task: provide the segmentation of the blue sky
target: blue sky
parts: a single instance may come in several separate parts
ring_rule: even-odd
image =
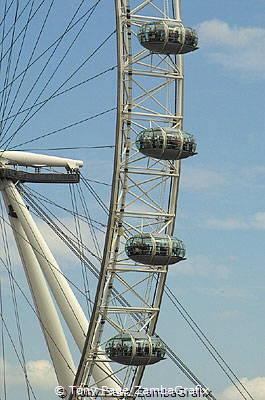
[[[255,379],[264,376],[263,369],[264,324],[261,318],[264,309],[263,260],[262,262],[264,219],[264,171],[263,167],[264,119],[263,107],[264,99],[264,58],[261,46],[265,32],[261,17],[264,12],[264,2],[213,1],[201,2],[183,2],[183,8],[187,23],[196,24],[200,38],[200,50],[186,60],[186,87],[185,128],[197,136],[199,144],[199,155],[183,165],[178,225],[189,250],[189,260],[177,267],[176,275],[180,282],[180,293],[184,302],[198,319],[239,377],[245,377],[254,398],[263,399],[264,378]],[[221,390],[225,387],[222,379],[215,377],[211,371],[208,376]],[[234,399],[240,398],[231,391],[223,398]]]
[[[264,309],[265,299],[264,262],[265,198],[264,131],[265,127],[264,104],[265,59],[264,50],[265,29],[264,24],[265,1],[227,0],[182,0],[182,14],[184,24],[195,27],[199,34],[199,50],[185,56],[185,104],[184,129],[197,137],[199,155],[183,162],[176,231],[177,236],[183,239],[188,249],[188,260],[171,267],[168,280],[169,286],[219,351],[256,400],[265,400],[264,349]],[[21,132],[14,140],[14,144],[18,144],[35,136],[55,130],[115,106],[116,87],[114,70],[68,94],[57,98],[43,109]],[[158,329],[161,334],[203,382],[213,388],[219,400],[240,400],[239,396],[176,311],[165,297]],[[37,148],[68,146],[112,145],[114,141],[115,111],[106,115],[31,144]],[[75,66],[80,64],[102,39],[114,29],[113,2],[102,0],[95,15],[73,49],[70,63],[65,63],[64,68],[56,77],[56,82],[47,89],[47,96],[53,92]],[[87,178],[101,180],[109,183],[111,178],[112,149],[58,151],[56,154],[86,160],[84,174]],[[27,350],[30,355],[33,380],[36,385],[40,399],[47,397],[52,385],[52,377],[48,360],[48,355],[40,338],[34,338],[36,344]],[[71,81],[68,87],[115,65],[115,37],[111,38],[100,54],[87,63]],[[167,360],[160,371],[159,366],[152,367],[146,376],[146,385],[153,384],[154,371],[161,376],[161,384],[169,387],[190,384]],[[59,32],[64,19],[73,13],[70,0],[62,10],[59,1],[44,43]],[[63,249],[56,243],[53,248],[59,251],[58,257],[72,277],[73,273],[72,261],[66,257]],[[61,188],[44,189],[43,193],[55,198],[61,197]],[[16,358],[8,345],[10,371],[16,371]],[[20,381],[18,377],[11,381],[11,393],[17,394]],[[103,199],[107,199],[110,187],[97,185]],[[34,69],[25,83],[24,90],[30,87],[37,73]],[[95,216],[100,217],[93,203],[93,199],[87,199]],[[24,342],[30,347],[30,335],[28,331]],[[15,251],[11,245],[15,265],[18,264]],[[22,274],[16,266],[17,275],[22,279]],[[3,282],[7,279],[3,271]],[[34,328],[39,336],[37,324]]]

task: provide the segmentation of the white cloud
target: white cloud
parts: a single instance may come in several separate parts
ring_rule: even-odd
[[[225,265],[217,263],[209,257],[205,255],[197,255],[191,258],[186,261],[181,262],[177,264],[172,268],[170,273],[176,275],[182,275],[203,276],[215,276],[219,278],[226,279],[229,275],[229,269]]]
[[[258,230],[265,230],[265,212],[258,212],[249,216],[238,218],[233,217],[223,218],[211,218],[207,219],[205,223],[206,227],[211,229],[226,230],[247,230],[251,229]]]
[[[182,184],[185,189],[199,190],[204,189],[212,188],[214,186],[219,186],[228,183],[226,176],[220,172],[216,171],[203,167],[198,167],[196,168],[185,166],[182,171]]]
[[[246,388],[255,400],[264,400],[265,398],[265,377],[258,377],[253,379],[243,378],[240,380],[241,382]],[[228,388],[224,390],[220,397],[220,400],[237,400],[239,399],[241,395],[240,394],[234,386],[229,386]],[[243,391],[243,389],[240,390]]]
[[[195,290],[196,291],[200,294],[209,296],[214,297],[221,297],[227,299],[240,299],[257,300],[256,291],[248,288],[244,288],[239,286],[223,285],[218,287],[200,286],[196,287]]]
[[[243,314],[241,312],[237,310],[225,310],[221,312],[219,312],[216,314],[218,318],[218,319],[223,320],[233,319]]]
[[[252,222],[252,226],[257,229],[261,229],[264,230],[265,228],[265,212],[258,212],[253,215]]]
[[[215,19],[214,20],[202,22],[199,26],[200,36],[200,40],[203,45],[223,46],[227,46],[232,47],[236,49],[241,48],[245,48],[247,46],[253,45],[253,42],[260,42],[265,36],[265,29],[261,28],[251,27],[230,27],[226,22]]]
[[[28,361],[26,364],[26,368],[28,376],[28,380],[33,387],[44,390],[50,390],[56,386],[56,378],[53,367],[48,360],[37,360],[35,361]],[[8,362],[5,362],[5,373],[6,381],[8,386],[17,386],[24,385],[25,381],[24,374],[20,365],[14,365]],[[0,376],[4,376],[4,365],[2,359],[0,359]]]
[[[256,27],[231,27],[226,22],[214,19],[216,20],[205,21],[197,27],[200,39],[200,47],[203,48],[208,49],[211,60],[218,63],[231,70],[235,70],[244,72],[260,74],[264,76],[265,60],[265,54],[263,50],[263,44],[265,40],[265,29]]]
[[[27,366],[28,376],[30,381],[33,386],[38,387],[42,389],[47,389],[45,390],[52,388],[56,385],[56,379],[53,367],[52,366],[49,361],[45,360],[40,360],[36,361],[29,361],[27,362]]]
[[[228,230],[248,229],[249,227],[248,223],[246,221],[234,218],[226,218],[222,219],[212,218],[208,218],[206,222],[206,226],[213,229]]]
[[[238,187],[249,190],[250,188],[260,188],[265,186],[265,167],[261,165],[258,165],[247,168],[243,167],[239,170],[238,165],[226,165],[226,168],[209,168],[202,164],[195,167],[184,164],[182,165],[181,180],[182,188],[191,191],[212,189],[208,193],[212,193],[214,189],[225,189],[228,185],[232,191],[233,189]]]

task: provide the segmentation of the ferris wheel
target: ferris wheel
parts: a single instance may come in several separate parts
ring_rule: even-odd
[[[8,122],[12,117],[13,102],[8,107],[8,97],[12,89],[11,83],[19,76],[23,77],[15,66],[13,74],[7,71],[2,91],[3,95],[1,107],[3,129],[0,158],[0,187],[13,235],[24,269],[35,307],[35,313],[39,322],[49,351],[60,389],[59,396],[74,400],[79,394],[76,387],[93,397],[92,388],[98,387],[97,396],[130,398],[137,396],[136,390],[141,384],[145,369],[152,365],[163,361],[166,357],[166,345],[155,332],[159,315],[167,274],[172,265],[186,259],[185,244],[174,234],[179,185],[181,160],[196,155],[196,141],[192,135],[183,130],[183,103],[184,81],[183,55],[197,50],[198,40],[196,32],[182,23],[180,12],[180,0],[169,1],[155,0],[115,0],[117,51],[117,105],[115,153],[105,240],[101,263],[93,307],[89,321],[68,280],[48,245],[45,237],[33,219],[31,209],[38,206],[33,200],[33,192],[27,192],[27,183],[57,183],[70,185],[77,184],[82,178],[83,161],[71,158],[50,156],[17,150],[12,146],[16,131],[24,124],[24,119],[13,134],[8,134]],[[81,354],[81,361],[76,365],[62,324],[58,315],[60,312]],[[26,28],[18,33],[3,28],[3,40],[10,35],[12,43],[26,35]],[[82,242],[69,241],[78,258],[85,262],[84,249]],[[5,2],[4,17],[12,8],[13,2]],[[37,11],[32,3],[28,16],[29,21]],[[22,13],[17,2],[15,10],[15,22]],[[5,53],[10,60],[13,53],[2,50],[2,59]],[[33,58],[27,63],[27,70],[33,62]],[[17,114],[23,111],[24,102]]]
[[[77,388],[92,377],[105,385],[105,376],[96,374],[101,361],[105,367],[107,362],[102,357],[102,347],[105,343],[105,353],[118,367],[107,375],[113,380],[111,387],[118,392],[128,390],[129,396],[134,396],[136,389],[140,384],[146,366],[162,361],[166,353],[164,345],[154,334],[160,308],[164,286],[169,265],[185,259],[185,246],[180,239],[173,237],[180,173],[180,159],[196,155],[196,143],[193,136],[183,131],[183,71],[182,54],[196,50],[198,39],[194,30],[183,25],[180,18],[180,2],[174,0],[171,11],[168,6],[161,9],[161,2],[145,1],[136,2],[116,1],[116,14],[118,67],[118,93],[115,159],[112,186],[110,212],[100,277],[92,316],[81,361],[75,381]],[[109,339],[109,332],[114,329],[114,336]],[[128,380],[128,370],[132,371]]]

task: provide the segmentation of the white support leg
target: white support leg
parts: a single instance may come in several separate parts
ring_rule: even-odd
[[[66,388],[73,383],[75,377],[76,369],[56,310],[49,291],[44,277],[34,253],[29,243],[26,235],[18,218],[10,216],[9,218],[14,236],[23,265],[28,284],[30,289],[40,323],[47,345],[53,364],[59,385],[61,385]],[[8,206],[10,204],[5,193],[3,195],[7,211],[9,211]]]
[[[5,181],[4,186],[4,190],[7,196],[9,202],[12,206],[30,242],[36,257],[55,299],[79,349],[82,352],[85,342],[86,335],[88,328],[88,322],[82,309],[56,261],[44,239],[37,227],[22,198],[12,181]],[[120,391],[120,386],[115,382],[118,380],[106,377],[112,374],[112,370],[107,362],[100,362],[99,365],[96,364],[93,369],[93,377],[96,382],[100,382],[99,386],[106,386],[117,391]],[[104,360],[106,357],[100,357]]]

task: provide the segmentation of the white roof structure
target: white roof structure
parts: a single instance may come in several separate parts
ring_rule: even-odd
[[[1,150],[0,148],[0,167],[4,167],[6,165],[15,165],[35,167],[64,167],[68,170],[79,170],[83,165],[83,161],[65,158],[51,156],[19,151],[15,151]]]

